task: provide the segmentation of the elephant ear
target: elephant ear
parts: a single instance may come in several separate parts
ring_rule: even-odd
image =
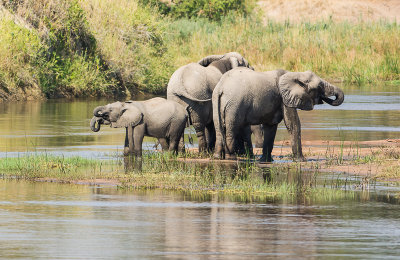
[[[119,128],[133,126],[133,127],[141,123],[143,118],[143,113],[137,107],[133,105],[128,105],[130,106],[124,106],[121,111],[121,115],[117,121],[112,123],[112,127]]]
[[[198,63],[199,64],[205,67],[206,67],[213,62],[217,60],[223,59],[224,55],[211,55],[209,56],[208,56],[200,60]]]
[[[235,57],[230,57],[229,59],[231,66],[232,70],[233,69],[239,66],[239,60]]]
[[[279,79],[279,88],[284,104],[288,107],[294,108],[298,108],[304,110],[313,110],[313,102],[312,97],[308,94],[309,88],[308,83],[311,76],[312,76],[311,72],[307,71],[308,72],[289,72],[283,75]]]

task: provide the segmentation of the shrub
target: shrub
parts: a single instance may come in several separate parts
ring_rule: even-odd
[[[159,11],[163,14],[168,14],[176,18],[197,18],[201,17],[210,19],[211,20],[220,20],[223,16],[227,15],[230,11],[234,11],[241,14],[247,14],[251,12],[252,6],[253,1],[247,0],[181,0],[171,1],[149,0],[140,0],[141,3],[157,7]]]

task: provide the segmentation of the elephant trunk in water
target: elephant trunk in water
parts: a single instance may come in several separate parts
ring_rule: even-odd
[[[95,116],[91,119],[90,126],[90,127],[93,132],[98,132],[100,129],[102,118],[100,118]],[[97,122],[97,126],[96,128],[96,124]]]
[[[324,93],[324,97],[321,99],[330,105],[335,106],[341,105],[343,103],[344,99],[344,95],[343,91],[339,88],[329,83],[325,82],[324,84],[324,88],[325,92]],[[333,100],[329,98],[331,96],[335,96],[335,100]]]

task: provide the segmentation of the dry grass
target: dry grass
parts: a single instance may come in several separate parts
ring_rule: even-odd
[[[271,19],[275,21],[283,22],[287,20],[297,23],[300,22],[313,22],[330,18],[337,22],[346,21],[354,22],[365,21],[378,21],[383,20],[391,22],[395,21],[400,22],[400,4],[398,0],[293,0],[289,1],[281,0],[264,0],[258,1],[258,5],[262,11],[265,20]]]
[[[383,22],[351,24],[347,22],[339,23],[328,20],[311,23],[292,24],[269,21],[266,25],[256,18],[240,18],[229,15],[221,25],[204,21],[180,20],[173,23],[173,29],[178,35],[177,40],[171,42],[174,46],[170,48],[178,52],[176,55],[178,64],[184,64],[190,61],[194,61],[209,54],[219,54],[234,50],[242,53],[258,71],[265,71],[280,68],[292,71],[302,71],[311,70],[324,78],[336,81],[343,81],[347,83],[362,86],[380,81],[400,80],[400,63],[398,58],[400,54],[400,25]]]

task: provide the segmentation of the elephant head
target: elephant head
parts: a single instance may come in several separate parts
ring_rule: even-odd
[[[211,55],[204,58],[198,62],[202,66],[206,67],[211,64],[219,69],[223,74],[227,71],[240,66],[247,67],[253,70],[255,69],[249,65],[249,63],[243,56],[236,52],[231,52],[223,55]]]
[[[139,108],[131,101],[125,102],[115,102],[104,106],[96,107],[93,112],[94,116],[93,121],[97,118],[101,118],[105,122],[109,122],[111,125],[111,127],[118,128],[131,126],[135,126],[141,123],[143,118],[143,114]]]
[[[333,106],[337,106],[343,103],[344,99],[344,94],[342,90],[320,78],[311,71],[304,72],[288,72],[282,75],[279,79],[279,89],[282,96],[283,102],[287,107],[298,108],[304,110],[312,110],[315,104],[323,104],[323,101]],[[335,99],[331,99],[330,96],[335,96]]]

